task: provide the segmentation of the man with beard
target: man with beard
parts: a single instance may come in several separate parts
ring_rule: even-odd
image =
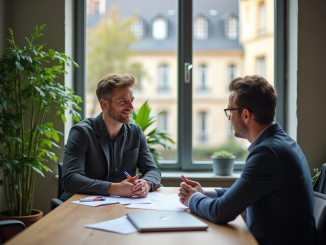
[[[133,90],[137,85],[135,78],[131,75],[110,74],[102,79],[98,84],[96,92],[102,111],[97,117],[85,119],[71,128],[65,150],[63,165],[63,175],[62,180],[64,192],[61,196],[61,200],[66,200],[74,194],[79,193],[93,195],[116,195],[126,197],[130,197],[134,194],[142,197],[146,197],[149,191],[153,191],[160,186],[160,172],[155,163],[150,153],[145,136],[140,126],[130,123],[133,106]],[[137,166],[142,176],[141,180],[136,172]],[[124,173],[125,171],[134,177],[128,179]]]
[[[229,188],[204,192],[199,183],[188,179],[183,176],[179,196],[182,203],[188,206],[192,212],[206,219],[218,224],[224,224],[235,219],[242,211],[247,210],[246,219],[247,226],[260,244],[315,244],[315,222],[313,214],[314,206],[314,199],[310,172],[306,158],[297,143],[284,132],[278,123],[273,122],[276,104],[276,94],[272,86],[263,78],[259,76],[247,76],[243,78],[235,78],[229,85],[230,94],[228,108],[224,110],[226,115],[234,127],[234,136],[247,139],[250,143],[249,152],[241,177]]]

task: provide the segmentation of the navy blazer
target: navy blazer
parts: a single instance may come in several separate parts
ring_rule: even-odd
[[[63,172],[62,183],[65,191],[61,196],[61,200],[66,200],[76,193],[95,195],[107,195],[107,190],[111,182],[109,181],[110,161],[110,152],[107,137],[107,132],[102,117],[102,112],[97,117],[86,119],[72,127],[70,131],[68,140],[65,146],[65,153],[63,163]],[[115,156],[120,164],[116,167],[121,174],[117,178],[116,182],[120,182],[126,178],[123,171],[126,171],[133,176],[136,174],[136,168],[137,166],[144,179],[148,179],[152,184],[152,191],[159,187],[161,178],[160,171],[155,164],[148,147],[145,135],[139,125],[129,123],[123,124],[124,130],[124,135],[118,139],[120,143],[118,144],[119,148],[115,151]]]
[[[217,189],[219,198],[211,198],[198,194],[193,196],[190,201],[189,207],[192,212],[206,219],[218,224],[224,224],[235,219],[241,212],[247,209],[246,220],[247,225],[259,244],[314,244],[316,232],[314,216],[313,217],[314,203],[314,199],[310,172],[307,161],[301,149],[295,141],[284,132],[277,122],[265,130],[258,139],[256,146],[252,149],[247,158],[241,177],[229,189]]]

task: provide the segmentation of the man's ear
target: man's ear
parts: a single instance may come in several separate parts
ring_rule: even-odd
[[[242,114],[244,123],[247,124],[253,119],[253,114],[247,109],[243,109],[243,110]]]
[[[109,107],[109,104],[107,100],[103,99],[101,99],[100,102],[101,106],[103,110],[106,109],[110,108]]]

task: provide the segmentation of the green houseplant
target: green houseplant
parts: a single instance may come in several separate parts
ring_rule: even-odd
[[[233,170],[235,156],[231,153],[227,151],[223,150],[214,152],[211,157],[213,162],[213,170],[215,175],[219,175],[226,176],[231,175]]]
[[[149,105],[147,100],[141,107],[139,111],[138,112],[134,111],[133,110],[132,117],[132,122],[139,125],[144,133],[145,133],[150,152],[157,166],[159,166],[159,160],[163,158],[162,157],[157,150],[157,146],[161,146],[165,149],[171,149],[171,147],[170,143],[175,144],[175,143],[169,136],[169,134],[157,128],[152,129],[151,131],[146,134],[145,132],[148,127],[152,125],[155,121],[155,117],[164,112],[162,110],[153,114],[150,113],[151,109]]]
[[[52,122],[44,122],[45,114],[54,113],[62,118],[63,122],[67,121],[63,112],[68,108],[75,121],[80,121],[80,114],[75,110],[81,110],[77,103],[82,102],[80,97],[76,96],[72,90],[54,81],[58,77],[66,72],[63,68],[63,64],[69,65],[69,61],[78,66],[72,59],[64,54],[53,50],[43,51],[43,45],[34,44],[35,40],[43,35],[41,32],[46,25],[36,26],[30,40],[26,37],[27,45],[22,49],[15,43],[12,30],[9,28],[10,36],[9,42],[11,47],[6,48],[6,53],[0,59],[0,170],[3,174],[0,185],[4,187],[7,206],[9,216],[31,216],[36,173],[44,176],[43,171],[52,171],[43,163],[47,162],[46,158],[57,161],[57,156],[49,150],[52,146],[59,147],[55,142],[59,141],[60,132],[55,129]]]

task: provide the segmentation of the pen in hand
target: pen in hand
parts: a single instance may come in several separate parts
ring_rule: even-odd
[[[132,179],[132,178],[125,170],[124,173],[128,179]]]
[[[98,197],[94,198],[87,198],[81,199],[78,201],[82,202],[86,202],[97,201],[105,201],[105,198],[101,197]]]

